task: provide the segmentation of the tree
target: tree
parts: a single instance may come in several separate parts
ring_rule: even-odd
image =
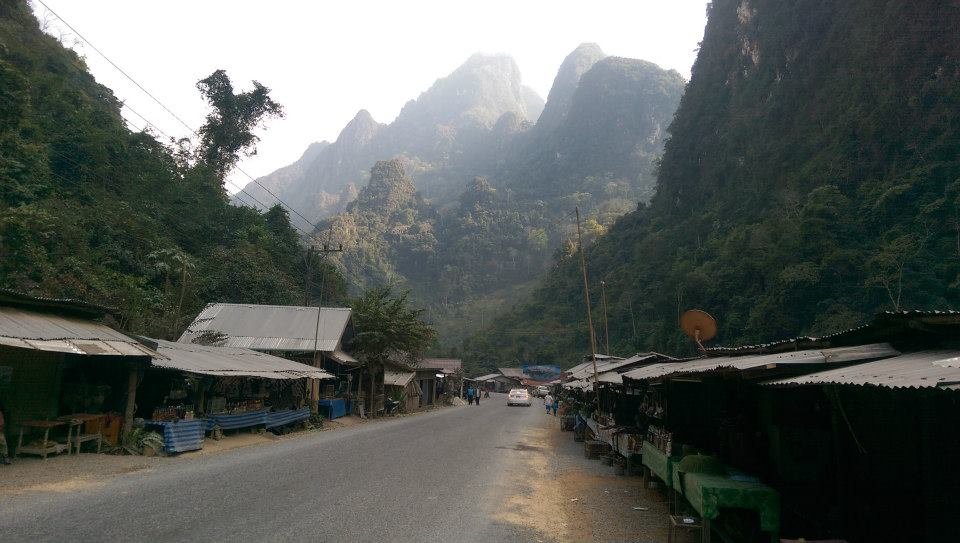
[[[405,291],[395,296],[392,287],[386,286],[368,290],[353,301],[353,320],[356,332],[351,344],[352,350],[362,359],[372,361],[386,356],[391,353],[407,353],[413,357],[419,357],[436,339],[436,331],[420,319],[424,310],[410,307],[409,291]]]
[[[218,70],[197,83],[197,87],[213,109],[207,116],[205,124],[200,129],[200,146],[197,152],[198,157],[222,181],[239,159],[241,153],[249,157],[256,153],[255,145],[260,139],[252,132],[264,118],[284,117],[283,109],[281,105],[273,101],[269,95],[270,90],[258,82],[253,80],[253,89],[235,95],[231,81],[224,70]]]

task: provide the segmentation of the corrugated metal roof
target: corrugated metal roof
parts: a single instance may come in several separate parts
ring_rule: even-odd
[[[758,368],[800,364],[820,364],[843,363],[884,358],[900,354],[888,344],[882,343],[850,347],[843,347],[828,349],[815,349],[774,354],[732,357],[702,358],[678,362],[657,363],[623,373],[624,377],[635,380],[650,380],[676,374],[691,374],[708,372],[723,369],[745,370]]]
[[[502,376],[501,375],[500,373],[493,373],[489,374],[473,378],[473,380],[478,381],[484,381],[498,377]]]
[[[421,368],[427,368],[441,370],[445,373],[454,373],[462,369],[463,364],[461,359],[447,358],[424,358],[418,361],[417,366]]]
[[[593,389],[593,383],[580,380],[575,380],[563,384],[562,388],[570,389],[591,390]]]
[[[337,349],[329,353],[329,356],[338,362],[345,365],[358,365],[360,364],[357,360],[347,353],[341,350]]]
[[[177,342],[189,343],[205,332],[218,332],[227,335],[224,346],[244,348],[262,351],[290,351],[309,352],[318,351],[331,352],[337,349],[351,315],[350,308],[322,308],[319,317],[319,335],[318,331],[318,307],[215,303],[207,306],[194,320]]]
[[[149,339],[157,344],[157,350],[166,358],[153,361],[153,367],[182,371],[197,374],[225,377],[252,377],[272,379],[296,379],[303,378],[332,379],[334,376],[317,368],[267,354],[246,349],[230,347],[219,347],[180,343]]]
[[[401,386],[406,386],[411,380],[415,378],[416,374],[412,372],[400,372],[385,370],[384,373],[384,385]]]
[[[614,371],[622,373],[632,366],[647,363],[651,363],[656,360],[673,360],[673,358],[668,356],[653,352],[647,353],[639,353],[629,358],[623,359],[608,360],[603,362],[597,362],[597,374]],[[586,367],[579,371],[571,374],[571,378],[576,379],[587,379],[592,380],[594,376],[593,366],[591,361]]]
[[[50,313],[15,307],[0,307],[0,344],[13,347],[45,351],[84,355],[98,355],[151,357],[158,356],[155,352],[131,338],[101,323],[75,316]]]
[[[588,367],[592,367],[592,361],[587,361],[589,362],[584,362],[576,365],[564,371],[563,373],[572,374],[584,369]]]
[[[505,377],[521,379],[525,377],[523,373],[521,368],[498,368],[498,371]]]
[[[602,373],[597,376],[597,381],[601,383],[614,384],[622,384],[623,382],[622,374],[612,371],[610,372]]]
[[[843,385],[871,385],[892,388],[920,388],[951,387],[960,383],[960,351],[922,351],[871,362],[823,371],[793,378],[771,381],[763,384],[773,386],[818,385],[832,384]]]

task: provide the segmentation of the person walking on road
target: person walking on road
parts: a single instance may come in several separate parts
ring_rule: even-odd
[[[471,385],[467,390],[467,396],[468,402],[469,404],[473,404],[474,397],[475,393],[475,389]]]
[[[4,406],[0,403],[0,464],[7,465],[11,464],[5,433],[5,411]]]
[[[547,414],[549,414],[551,409],[553,405],[554,400],[553,396],[548,393],[544,398],[544,406]]]
[[[481,394],[481,390],[479,389],[476,390],[475,401],[475,405],[479,405],[480,403]]]
[[[557,416],[557,414],[559,406],[559,398],[557,397],[558,398],[553,398],[552,407],[552,412],[553,416]]]

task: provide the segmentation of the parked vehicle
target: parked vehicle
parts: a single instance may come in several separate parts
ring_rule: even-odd
[[[549,392],[549,387],[545,385],[539,385],[534,391],[534,395],[541,398],[546,396]]]
[[[529,392],[524,389],[513,389],[508,393],[507,402],[507,406],[518,405],[531,406],[532,401]]]

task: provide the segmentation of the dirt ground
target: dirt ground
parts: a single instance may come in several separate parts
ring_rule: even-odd
[[[644,488],[641,477],[616,475],[614,467],[604,464],[602,460],[585,458],[583,444],[574,442],[572,432],[560,432],[558,419],[545,415],[542,426],[527,431],[517,449],[524,460],[514,476],[527,480],[524,488],[509,498],[502,508],[501,520],[528,527],[543,535],[542,541],[628,541],[661,543],[666,541],[669,523],[667,500],[655,491]]]
[[[282,440],[303,438],[317,431],[332,431],[368,422],[353,415],[325,422],[323,430],[302,431],[280,436],[268,432],[262,433],[245,431],[229,432],[222,440],[204,439],[203,449],[167,457],[152,457],[87,453],[51,456],[44,460],[38,457],[17,457],[12,466],[0,466],[0,496],[20,494],[30,492],[70,492],[102,484],[112,476],[153,469],[161,464],[188,461],[193,458],[213,455],[244,447],[255,446]]]

